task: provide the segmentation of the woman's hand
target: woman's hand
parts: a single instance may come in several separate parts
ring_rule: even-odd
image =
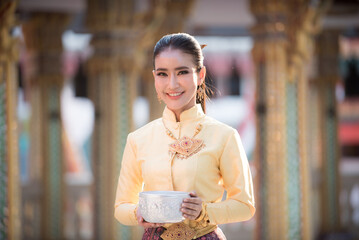
[[[182,212],[184,217],[191,220],[195,220],[199,217],[202,210],[202,200],[200,197],[199,198],[195,192],[191,192],[190,194],[191,198],[188,198],[184,199],[181,208],[181,212]]]
[[[164,225],[161,223],[154,223],[146,222],[143,218],[139,212],[138,208],[136,211],[136,215],[138,223],[138,224],[146,229],[149,228],[156,228]]]

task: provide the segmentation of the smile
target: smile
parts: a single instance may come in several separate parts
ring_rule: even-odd
[[[168,93],[169,96],[174,97],[178,96],[182,94],[182,92],[178,92],[180,93]]]

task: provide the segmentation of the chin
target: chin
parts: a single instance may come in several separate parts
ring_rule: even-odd
[[[166,104],[169,109],[174,110],[178,110],[182,108],[184,106],[182,105],[170,103],[168,103]]]
[[[177,111],[183,108],[169,104],[167,104],[167,108],[168,108],[173,111]]]

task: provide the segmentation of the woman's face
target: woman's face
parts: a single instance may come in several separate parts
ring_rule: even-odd
[[[155,59],[155,68],[153,71],[156,91],[159,97],[164,101],[168,108],[176,114],[178,120],[181,113],[186,110],[192,107],[196,104],[196,96],[197,86],[203,82],[205,74],[205,68],[203,67],[199,73],[197,72],[191,55],[184,53],[180,50],[174,49],[167,49],[160,53]]]

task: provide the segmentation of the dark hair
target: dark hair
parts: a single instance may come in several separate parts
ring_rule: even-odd
[[[203,60],[202,47],[194,37],[186,33],[176,33],[172,34],[169,34],[162,37],[156,44],[154,48],[153,57],[153,66],[155,70],[155,58],[162,52],[168,49],[175,49],[180,50],[183,52],[191,55],[197,72],[199,72],[203,67]],[[202,85],[197,88],[203,88],[197,91],[196,98],[196,103],[200,103],[204,112],[205,112],[205,104],[207,96],[206,92],[209,91],[207,90],[205,80]]]

